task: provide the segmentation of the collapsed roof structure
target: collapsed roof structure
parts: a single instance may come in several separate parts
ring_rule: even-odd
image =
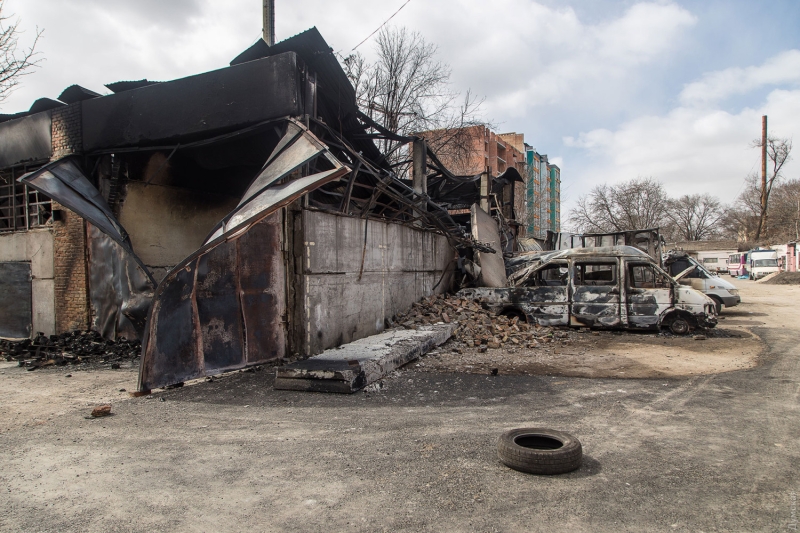
[[[233,60],[229,67],[169,82],[136,81],[108,84],[114,94],[103,96],[76,85],[69,88],[55,101],[38,101],[28,113],[0,117],[0,169],[36,168],[18,179],[21,184],[48,197],[70,210],[61,222],[82,225],[76,236],[85,253],[85,296],[89,325],[108,338],[122,336],[143,338],[139,388],[145,390],[283,357],[292,353],[308,355],[383,330],[384,322],[419,298],[449,286],[455,252],[497,254],[503,247],[482,242],[439,203],[472,205],[482,196],[472,177],[454,177],[418,139],[400,136],[385,130],[358,111],[353,88],[332,51],[315,28],[269,47],[262,39]],[[398,176],[373,141],[384,137],[411,147],[408,155],[417,162],[413,176]],[[508,175],[501,183],[522,178]],[[49,224],[60,224],[55,214]]]

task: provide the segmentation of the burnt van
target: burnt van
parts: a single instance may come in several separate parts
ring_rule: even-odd
[[[697,328],[715,327],[717,320],[716,306],[713,300],[693,288],[681,285],[666,272],[645,252],[630,246],[616,246],[601,248],[582,248],[542,253],[532,257],[527,265],[517,269],[508,279],[512,286],[500,288],[470,288],[461,290],[457,295],[477,301],[496,313],[524,315],[528,322],[549,326],[572,326],[602,329],[657,330],[667,328],[676,334],[686,334]]]

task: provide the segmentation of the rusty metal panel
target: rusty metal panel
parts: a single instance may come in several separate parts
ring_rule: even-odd
[[[26,161],[34,161],[49,160],[52,155],[51,124],[51,111],[47,111],[0,123],[0,168],[11,167]]]
[[[143,375],[156,376],[165,384],[181,382],[190,377],[200,375],[203,370],[202,354],[197,350],[199,334],[193,295],[194,282],[197,259],[196,258],[176,270],[171,271],[172,283],[161,284],[149,315],[150,320],[143,344],[150,351],[142,357],[140,372],[140,384]],[[154,336],[154,333],[160,329],[160,334]]]
[[[149,270],[134,252],[127,233],[113,214],[107,203],[95,186],[90,182],[73,158],[67,157],[48,164],[18,179],[50,198],[60,203],[88,221],[124,248],[131,257],[148,276],[154,287],[157,283]]]
[[[83,137],[84,149],[88,151],[125,146],[145,145],[149,143],[190,140],[224,131],[230,131],[260,122],[287,116],[303,115],[301,74],[296,53],[289,52],[275,56],[167,82],[158,83],[85,101],[82,106]]]
[[[282,251],[282,223],[280,213],[275,213],[256,225],[238,240],[242,314],[245,326],[247,353],[247,364],[251,364],[283,358],[285,354],[286,338],[285,315],[286,311],[285,268]]]
[[[89,255],[88,273],[89,277],[89,295],[93,321],[93,329],[99,332],[104,338],[113,340],[120,336],[130,339],[141,339],[155,286],[148,276],[126,250],[89,222],[87,228],[87,236]]]
[[[242,334],[241,313],[236,312],[239,306],[238,293],[237,245],[236,241],[223,242],[198,258],[195,295],[200,332],[206,368],[217,370],[236,367],[244,363],[244,354]]]
[[[281,142],[268,163],[277,165],[284,171],[275,178],[252,187],[253,194],[222,221],[203,246],[169,272],[156,291],[143,347],[138,390],[147,390],[284,356],[285,346],[285,276],[281,242],[282,224],[276,214],[278,210],[310,191],[346,175],[350,170],[327,152],[327,147],[302,127],[302,140]],[[278,185],[274,183],[298,167],[297,161],[308,161],[307,145],[314,145],[317,155],[323,156],[333,165],[333,169],[302,177]],[[291,126],[298,124],[290,120],[286,136],[298,137]],[[259,175],[271,174],[268,168]]]
[[[32,318],[32,289],[31,262],[0,262],[0,337],[15,338],[27,338],[31,336]]]
[[[617,327],[621,325],[620,308],[620,282],[619,263],[616,258],[598,258],[590,261],[581,261],[573,263],[571,324],[576,325],[583,325],[593,327]]]

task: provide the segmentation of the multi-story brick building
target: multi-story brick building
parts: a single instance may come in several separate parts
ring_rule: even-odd
[[[493,178],[500,176],[510,169],[515,169],[519,174],[519,179],[524,180],[526,170],[524,135],[520,133],[510,133],[498,134],[483,126],[474,126],[454,132],[428,131],[417,134],[427,139],[442,161],[454,174],[465,176],[473,176],[486,173]],[[526,219],[525,181],[515,181],[512,186],[503,187],[502,193],[494,193],[504,216],[514,224]],[[444,134],[451,143],[459,143],[457,150],[449,145],[437,151],[437,145],[441,145]]]
[[[521,225],[519,234],[543,239],[548,231],[560,232],[560,167],[549,162],[547,155],[540,154],[524,141],[524,134],[515,132],[498,134],[483,126],[470,127],[466,128],[457,135],[448,132],[448,139],[457,139],[462,145],[460,150],[445,149],[440,157],[449,168],[461,175],[475,175],[486,171],[495,178],[511,167],[516,168],[524,179],[525,183],[515,183],[512,196],[503,198],[504,202],[512,202],[515,221]],[[435,131],[419,134],[432,140],[431,144],[435,146],[441,134]],[[451,153],[460,154],[456,158]]]

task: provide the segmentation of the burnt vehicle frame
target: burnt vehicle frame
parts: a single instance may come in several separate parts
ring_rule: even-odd
[[[460,291],[459,296],[479,301],[483,306],[499,314],[522,314],[528,322],[546,326],[570,326],[602,329],[657,330],[665,326],[677,334],[685,334],[696,328],[714,327],[717,321],[714,302],[703,294],[688,287],[681,286],[644,252],[631,246],[617,246],[605,248],[575,249],[543,253],[537,256],[537,261],[508,279],[511,286],[502,288],[471,288]]]

